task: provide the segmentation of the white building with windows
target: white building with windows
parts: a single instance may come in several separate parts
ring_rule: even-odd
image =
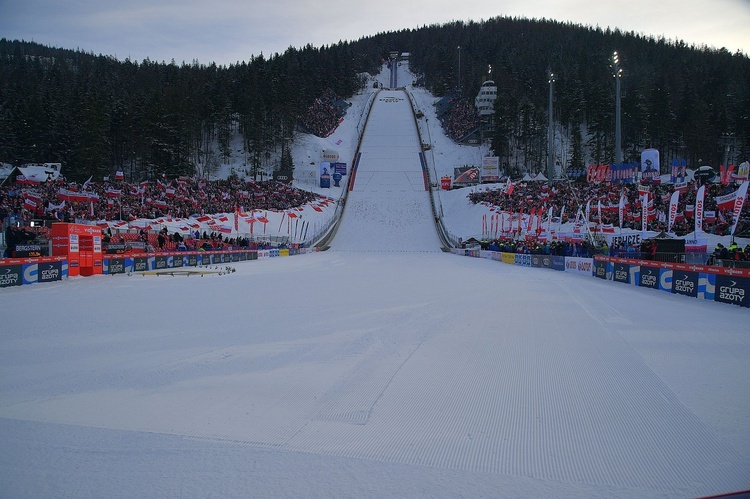
[[[475,99],[475,107],[479,114],[480,118],[494,114],[494,103],[497,97],[497,86],[493,80],[486,80],[481,86],[478,94]]]

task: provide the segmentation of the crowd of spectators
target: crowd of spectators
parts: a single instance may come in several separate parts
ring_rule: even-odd
[[[285,210],[301,206],[320,198],[317,194],[274,181],[253,182],[234,177],[225,180],[209,181],[182,177],[169,180],[165,178],[141,183],[132,183],[124,181],[89,182],[82,184],[61,180],[30,186],[13,184],[0,188],[0,220],[12,217],[26,227],[32,219],[51,219],[61,221],[88,220],[119,220],[154,219],[162,217],[187,218],[194,215],[225,213],[232,213],[238,208],[246,212],[253,210]]]
[[[339,124],[344,115],[349,104],[331,90],[327,90],[322,97],[316,99],[299,121],[301,126],[305,131],[324,138],[329,136],[336,128]]]
[[[709,261],[709,263],[714,263],[720,260],[724,261],[729,260],[736,262],[746,262],[750,261],[750,244],[746,245],[744,249],[737,244],[736,241],[732,241],[732,243],[727,247],[720,243],[716,245]]]
[[[596,247],[590,242],[586,240],[576,241],[567,241],[561,240],[557,241],[525,240],[494,240],[480,242],[481,249],[511,253],[526,254],[537,254],[576,257],[591,257],[602,249]]]
[[[619,208],[620,196],[624,193],[626,200],[623,228],[641,230],[642,212],[639,185],[635,183],[587,183],[583,181],[550,183],[529,181],[514,183],[511,195],[507,194],[505,189],[478,190],[470,194],[469,198],[473,203],[486,202],[508,213],[528,213],[544,209],[545,216],[551,206],[554,218],[562,215],[562,223],[574,220],[580,207],[585,213],[585,206],[589,205],[588,220],[604,226],[619,227]],[[714,217],[704,218],[703,232],[720,236],[729,235],[733,217],[732,208],[722,210],[718,209],[716,198],[733,192],[739,187],[735,184],[722,185],[710,183],[706,187],[704,201],[704,212],[714,212]],[[668,231],[668,216],[670,199],[674,189],[674,184],[651,184],[649,197],[653,200],[653,220],[649,220],[648,231]],[[693,232],[697,185],[690,181],[679,197],[677,216],[670,232],[680,236]],[[743,207],[735,233],[740,233],[750,227],[750,205],[746,202]],[[600,221],[598,216],[600,202],[602,207]]]
[[[445,98],[438,107],[437,114],[447,135],[457,142],[462,141],[479,127],[479,116],[474,105],[456,95],[452,95]]]

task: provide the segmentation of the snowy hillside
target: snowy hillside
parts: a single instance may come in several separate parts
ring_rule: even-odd
[[[234,272],[188,277],[125,274],[97,276],[2,289],[3,331],[0,337],[0,493],[4,497],[320,497],[556,497],[695,497],[750,489],[750,340],[747,309],[561,272],[516,266],[440,252],[419,170],[413,121],[404,118],[403,92],[381,92],[364,136],[361,166],[331,251],[238,263]],[[459,159],[432,132],[436,155],[447,164]],[[353,137],[339,130],[340,147]],[[452,191],[442,204],[453,203]]]

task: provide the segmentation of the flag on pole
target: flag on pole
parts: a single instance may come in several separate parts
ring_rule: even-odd
[[[676,218],[678,205],[679,197],[680,192],[675,190],[671,196],[669,207],[669,211],[668,226],[667,232],[671,232],[674,223]]]
[[[733,216],[734,217],[731,232],[733,236],[740,216],[743,205],[747,196],[748,185],[749,181],[745,181],[738,190],[736,195]]]

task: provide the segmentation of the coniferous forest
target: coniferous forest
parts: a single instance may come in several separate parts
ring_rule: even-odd
[[[34,162],[62,162],[66,179],[78,180],[109,175],[116,170],[126,171],[133,181],[158,175],[210,175],[211,167],[231,156],[232,138],[240,135],[248,168],[259,168],[293,139],[299,118],[322,96],[331,92],[347,99],[364,85],[363,72],[376,73],[391,50],[410,52],[410,64],[422,84],[438,96],[455,93],[472,102],[483,80],[490,78],[498,85],[491,146],[506,167],[519,149],[524,151],[525,160],[544,165],[547,152],[548,73],[555,73],[553,119],[567,137],[566,168],[581,169],[589,162],[614,162],[615,110],[615,83],[610,62],[614,50],[618,52],[622,69],[621,88],[623,162],[637,161],[644,147],[659,148],[664,166],[672,158],[685,158],[689,167],[745,161],[750,155],[750,59],[745,55],[619,31],[594,29],[567,23],[497,17],[483,22],[458,22],[385,33],[322,47],[289,48],[283,54],[248,56],[248,60],[224,67],[213,64],[118,60],[113,57],[7,39],[0,40],[0,161],[17,165]]]

